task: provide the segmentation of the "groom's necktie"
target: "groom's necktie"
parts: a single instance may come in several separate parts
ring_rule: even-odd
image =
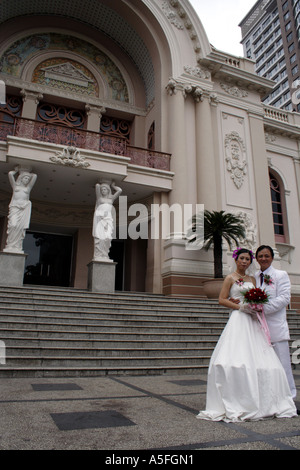
[[[260,276],[260,285],[261,287],[264,281],[264,275],[261,271]]]

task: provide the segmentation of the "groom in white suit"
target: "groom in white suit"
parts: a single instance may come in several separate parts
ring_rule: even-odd
[[[289,346],[289,341],[290,337],[286,314],[286,308],[290,302],[291,292],[291,287],[288,274],[284,271],[276,269],[272,266],[274,255],[273,249],[269,246],[263,245],[256,250],[256,259],[261,269],[255,274],[256,282],[256,286],[265,290],[269,295],[269,299],[268,303],[264,305],[264,311],[267,323],[270,331],[271,341],[275,351],[279,358],[285,370],[293,398],[295,399],[297,393],[291,366]]]

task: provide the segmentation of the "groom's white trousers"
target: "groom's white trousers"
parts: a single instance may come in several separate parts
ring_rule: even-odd
[[[276,342],[272,343],[275,351],[280,360],[281,363],[286,373],[286,374],[291,391],[292,397],[296,399],[297,392],[294,380],[291,366],[290,355],[289,345],[288,341],[279,341],[281,342]]]

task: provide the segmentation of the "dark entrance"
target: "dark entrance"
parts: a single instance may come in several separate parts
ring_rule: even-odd
[[[73,237],[68,235],[60,235],[35,232],[27,232],[23,245],[24,253],[27,254],[24,277],[24,284],[30,284],[69,287],[70,283],[71,263],[72,255]]]
[[[117,263],[116,268],[115,286],[115,290],[121,291],[124,290],[124,265],[125,259],[124,244],[124,240],[113,240],[111,246],[109,254],[110,259]]]

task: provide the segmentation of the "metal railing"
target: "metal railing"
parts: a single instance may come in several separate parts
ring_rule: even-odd
[[[19,117],[14,117],[11,122],[5,121],[0,121],[0,140],[5,141],[8,136],[14,136],[39,141],[52,143],[63,146],[73,146],[77,148],[89,150],[116,155],[126,156],[130,158],[130,163],[151,168],[170,171],[170,154],[132,146],[127,143],[126,139],[109,135],[104,133],[100,133],[53,124]]]

